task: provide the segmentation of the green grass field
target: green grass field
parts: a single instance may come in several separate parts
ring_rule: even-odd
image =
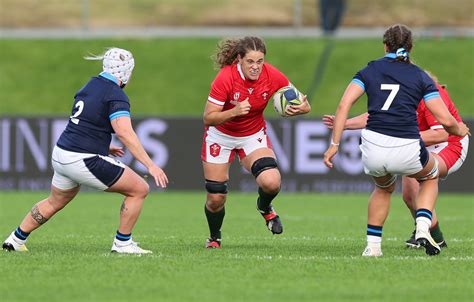
[[[217,72],[214,68],[210,58],[219,39],[87,40],[0,40],[0,114],[36,114],[65,116],[70,112],[74,94],[89,78],[101,72],[101,62],[87,62],[82,58],[90,52],[99,54],[107,47],[114,46],[130,49],[136,58],[136,66],[130,83],[126,90],[131,100],[132,114],[163,116],[201,116],[210,89],[210,85]],[[447,84],[449,92],[462,117],[474,117],[474,105],[471,88],[474,81],[474,67],[471,55],[474,51],[474,39],[422,39],[416,39],[412,57],[416,63],[437,75],[441,83]],[[334,112],[345,88],[355,73],[372,60],[384,56],[381,39],[336,40],[322,81],[312,100],[313,108],[310,116],[317,117]],[[315,69],[327,41],[319,39],[267,39],[268,53],[266,59],[285,73],[293,84],[307,94],[315,73]],[[351,113],[358,114],[366,111],[366,101],[363,97],[354,107]],[[271,106],[267,106],[267,116],[276,116]]]
[[[0,289],[1,301],[284,301],[472,301],[474,290],[471,283],[474,266],[473,250],[474,208],[471,195],[440,195],[437,209],[449,247],[436,257],[429,257],[419,250],[407,250],[402,243],[413,229],[413,222],[399,195],[394,196],[390,215],[384,227],[383,257],[378,259],[365,259],[360,256],[365,245],[366,212],[368,195],[281,194],[275,204],[284,222],[285,232],[279,236],[273,236],[266,229],[262,219],[254,207],[255,194],[230,193],[223,230],[223,248],[219,250],[205,250],[203,245],[208,232],[203,210],[204,193],[151,193],[147,200],[139,222],[134,231],[134,237],[142,246],[153,250],[155,254],[142,256],[110,255],[109,250],[116,227],[121,200],[118,195],[102,193],[82,193],[65,209],[29,238],[27,254],[0,253]],[[1,192],[0,197],[0,236],[6,237],[17,225],[34,202],[44,197],[46,193],[11,193]]]

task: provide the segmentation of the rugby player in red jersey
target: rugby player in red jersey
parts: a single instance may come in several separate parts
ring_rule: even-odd
[[[439,162],[439,175],[441,179],[445,179],[448,175],[457,171],[462,165],[467,155],[469,142],[469,136],[460,137],[448,134],[432,114],[426,107],[424,102],[420,102],[418,109],[417,107],[419,129],[421,137],[426,146],[428,151],[435,155]],[[416,180],[405,177],[402,177],[403,199],[413,215],[416,211],[415,199],[419,189],[419,184]],[[436,84],[439,91],[440,95],[449,111],[458,122],[462,122],[457,110],[448,93],[445,86]],[[433,211],[432,225],[429,232],[440,247],[448,247],[439,226],[437,214]],[[410,239],[405,242],[408,247],[418,247],[413,233]],[[437,79],[432,76],[437,84]]]
[[[457,171],[462,165],[467,155],[469,142],[469,136],[460,137],[447,133],[442,126],[433,115],[426,107],[424,101],[421,101],[417,109],[417,114],[418,126],[421,138],[428,150],[438,159],[439,177],[442,179],[446,179],[448,175]],[[419,190],[419,182],[415,179],[403,175],[402,180],[402,191],[403,199],[415,219],[416,215],[416,207],[415,200]],[[446,86],[438,84],[438,79],[432,75],[430,75],[435,82],[441,98],[451,114],[458,122],[462,122],[457,110],[447,91]],[[439,226],[438,218],[435,211],[433,211],[432,222],[430,229],[430,234],[440,247],[448,247]],[[345,129],[359,129],[364,128],[367,122],[368,113],[363,114],[347,120],[345,125]],[[334,120],[334,116],[330,115],[325,115],[322,120],[327,127],[332,129]],[[420,247],[415,239],[415,230],[406,242],[407,247]]]
[[[285,75],[265,61],[266,49],[264,41],[257,37],[245,37],[234,39],[225,39],[219,43],[214,59],[220,70],[213,81],[203,115],[205,130],[201,155],[203,166],[207,196],[205,207],[205,211],[210,231],[210,236],[206,242],[206,248],[221,248],[221,228],[225,213],[225,206],[230,165],[237,153],[242,166],[254,175],[258,188],[257,210],[262,214],[269,230],[274,234],[280,234],[283,230],[280,218],[274,210],[272,205],[272,201],[280,191],[281,177],[274,152],[266,132],[266,125],[263,113],[272,95],[280,88],[291,84]],[[308,113],[311,108],[305,97],[301,105],[291,106],[286,109],[286,113],[290,116]]]

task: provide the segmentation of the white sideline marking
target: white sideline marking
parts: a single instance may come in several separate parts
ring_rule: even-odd
[[[252,256],[236,254],[231,254],[227,258],[242,260],[250,260],[254,259],[266,261],[279,260],[284,260],[311,261],[323,261],[346,260],[360,260],[365,261],[365,259],[387,259],[404,260],[408,260],[410,261],[415,260],[430,261],[435,258],[426,256],[383,256],[379,258],[368,258],[361,256],[316,256],[318,255],[310,256],[288,256],[278,255],[274,256],[270,255],[254,255]],[[471,256],[443,258],[441,256],[436,258],[441,261],[473,261],[474,257]]]

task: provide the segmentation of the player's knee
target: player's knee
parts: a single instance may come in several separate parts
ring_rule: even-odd
[[[133,195],[140,198],[145,199],[149,193],[150,189],[150,188],[149,184],[145,181],[141,181],[136,187],[135,185],[135,191]]]
[[[255,178],[256,178],[264,171],[269,169],[273,169],[278,167],[278,165],[275,159],[271,157],[263,157],[258,159],[252,164],[251,171]]]
[[[211,212],[219,212],[223,208],[226,201],[226,195],[224,194],[214,194],[208,193],[207,196],[206,205],[207,209]]]
[[[57,200],[55,199],[51,196],[49,196],[46,200],[46,201],[49,206],[51,213],[50,212],[48,216],[51,216],[65,207],[67,203],[66,200]]]
[[[395,189],[395,185],[397,177],[396,175],[392,175],[389,179],[384,182],[377,182],[375,183],[377,188],[380,190],[382,190],[388,193],[392,193]]]
[[[217,212],[221,211],[225,204],[226,199],[225,195],[223,196],[218,196],[214,194],[208,194],[208,196],[206,202],[206,206],[209,211],[214,213]]]
[[[268,193],[269,194],[278,194],[279,192],[281,187],[281,183],[279,179],[272,178],[270,179],[266,179],[260,186],[264,192]]]
[[[438,178],[439,174],[439,169],[438,165],[439,165],[438,161],[436,157],[433,157],[434,161],[433,167],[432,168],[428,173],[423,176],[417,177],[417,180],[420,182],[428,180],[430,180]]]

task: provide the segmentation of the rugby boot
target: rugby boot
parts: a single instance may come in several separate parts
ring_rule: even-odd
[[[207,239],[205,244],[205,248],[212,249],[220,249],[221,247],[221,239],[219,238],[213,238],[211,237]]]
[[[383,254],[380,246],[375,246],[368,244],[362,254],[363,257],[378,257],[383,256]]]
[[[28,250],[25,244],[17,241],[16,239],[15,241],[14,233],[12,233],[4,242],[2,246],[2,249],[5,251],[11,251],[24,252],[28,252]]]
[[[273,233],[271,234],[281,234],[283,231],[283,227],[280,219],[276,212],[274,210],[272,206],[270,205],[269,211],[263,211],[257,207],[257,209],[265,220],[266,225],[268,229]]]
[[[417,249],[421,247],[420,246],[416,240],[415,237],[416,230],[414,230],[411,235],[411,237],[407,240],[405,242],[406,247],[409,248],[413,248]]]
[[[131,240],[125,242],[115,239],[114,238],[113,244],[111,250],[112,253],[133,254],[152,254],[152,251],[143,249],[142,248],[138,246],[138,243]]]
[[[425,249],[426,254],[430,256],[438,255],[440,253],[441,249],[440,247],[431,236],[430,233],[425,231],[421,229],[417,229],[415,236],[415,238],[417,242],[420,246],[424,247]]]

